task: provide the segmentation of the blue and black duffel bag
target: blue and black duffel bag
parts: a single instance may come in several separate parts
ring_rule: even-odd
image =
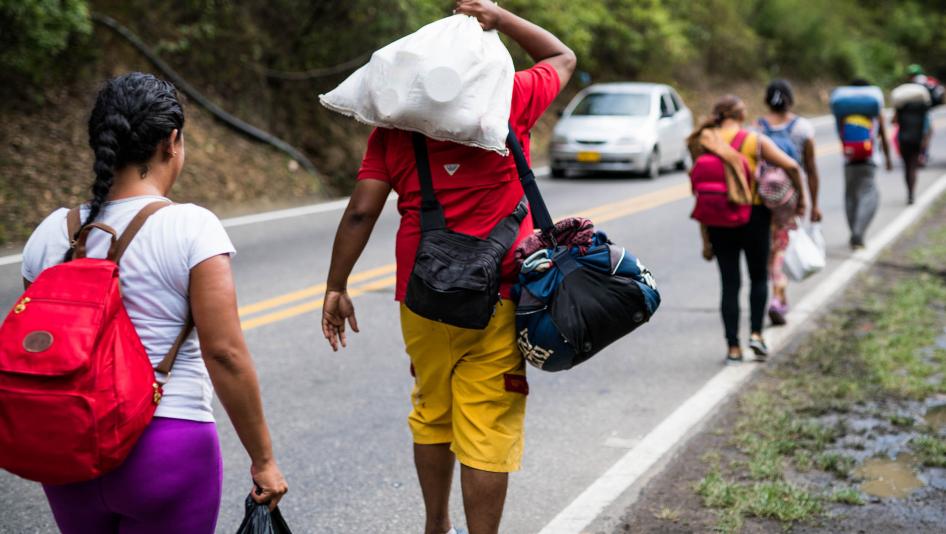
[[[523,184],[535,225],[541,232],[522,242],[515,253],[522,264],[518,283],[513,290],[513,299],[517,302],[516,321],[518,347],[527,361],[534,366],[547,371],[567,370],[587,360],[606,347],[650,320],[660,304],[660,296],[653,276],[636,257],[622,247],[613,244],[604,232],[595,230],[590,221],[583,219],[568,219],[554,225],[534,179],[523,179]],[[531,173],[521,151],[513,150],[521,177]]]

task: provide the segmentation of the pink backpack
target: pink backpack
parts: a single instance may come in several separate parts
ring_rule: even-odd
[[[763,170],[758,180],[759,195],[762,199],[764,205],[771,210],[773,223],[779,227],[792,227],[799,199],[799,194],[784,169],[769,165],[764,165]]]
[[[690,173],[691,185],[697,202],[690,217],[705,225],[717,227],[737,227],[747,224],[750,219],[752,206],[737,204],[730,202],[727,189],[725,164],[722,158],[710,152],[706,152],[697,158]],[[741,153],[741,149],[748,135],[748,131],[740,130],[732,141],[731,146],[739,152],[746,176],[751,178],[752,174],[747,160]]]

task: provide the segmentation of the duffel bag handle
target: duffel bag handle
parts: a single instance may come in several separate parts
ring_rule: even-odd
[[[527,161],[520,143],[510,123],[510,129],[507,138],[507,145],[511,149],[524,192],[529,202],[531,215],[535,226],[540,229],[546,239],[555,245],[554,234],[554,222],[550,214],[539,189],[534,174]]]

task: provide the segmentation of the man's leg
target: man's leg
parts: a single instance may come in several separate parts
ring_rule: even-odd
[[[455,362],[447,326],[418,316],[401,305],[401,324],[406,350],[411,359],[415,383],[412,395],[413,409],[408,419],[414,440],[414,460],[426,510],[425,534],[444,534],[450,530],[449,503],[452,477],[456,459],[450,447],[453,437],[451,415],[452,409],[451,370]]]
[[[914,200],[915,187],[918,169],[922,152],[922,146],[910,143],[901,143],[901,153],[903,158],[904,168],[905,182],[907,189],[907,200],[908,204],[913,204]]]
[[[503,511],[509,473],[519,469],[523,445],[525,408],[528,390],[523,359],[516,345],[515,307],[509,300],[503,300],[485,331],[455,329],[453,338],[458,351],[463,350],[463,354],[453,371],[453,440],[452,449],[461,465],[461,484],[470,534],[495,534],[498,530]]]
[[[426,515],[425,534],[443,534],[449,531],[452,527],[449,515],[449,502],[452,478],[456,460],[449,443],[428,445],[414,444],[414,461],[425,505]]]
[[[858,202],[857,193],[856,165],[850,164],[845,164],[844,169],[845,182],[844,195],[845,213],[850,233],[850,241],[853,246],[855,239],[855,222],[857,218],[857,207]]]
[[[859,191],[857,223],[856,228],[862,244],[869,226],[874,218],[879,207],[880,198],[876,183],[875,176],[878,168],[874,165],[861,165],[858,187]]]
[[[485,471],[462,465],[461,470],[461,484],[465,511],[467,518],[467,524],[470,534],[494,534],[498,532],[500,523],[502,517],[508,484],[508,473],[501,473]]]

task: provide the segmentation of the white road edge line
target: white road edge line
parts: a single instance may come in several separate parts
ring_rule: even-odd
[[[738,387],[762,367],[758,365],[746,364],[739,366],[724,368],[624,455],[541,530],[539,534],[579,534],[589,525],[610,505],[653,467],[667,454],[682,444],[690,430],[711,414],[719,403],[736,391]],[[776,349],[784,346],[807,320],[820,313],[824,305],[876,259],[879,254],[922,215],[926,210],[946,189],[946,175],[942,175],[926,190],[914,205],[907,208],[870,241],[866,248],[851,255],[794,307],[788,316],[788,325],[777,329],[767,329],[766,333],[770,346]]]

